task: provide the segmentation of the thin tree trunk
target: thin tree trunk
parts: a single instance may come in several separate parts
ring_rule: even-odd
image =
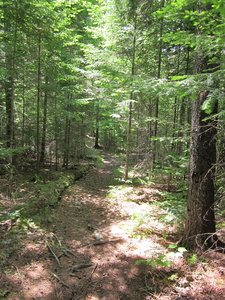
[[[15,79],[15,63],[16,55],[17,33],[17,21],[14,29],[11,28],[9,22],[8,24],[7,15],[7,11],[6,13],[7,7],[5,3],[4,16],[4,27],[5,41],[4,39],[5,45],[5,56],[6,68],[8,73],[8,77],[6,78],[5,85],[5,96],[6,112],[6,116],[7,120],[6,127],[7,147],[12,148],[13,148],[14,144],[14,101]],[[11,46],[10,38],[7,36],[11,34],[11,33],[13,29],[13,46]]]
[[[99,142],[99,117],[100,109],[99,100],[97,100],[96,105],[96,112],[95,127],[95,143],[94,148],[98,149],[99,147],[100,149]]]
[[[148,159],[147,168],[153,170],[153,148],[154,142],[152,141],[153,131],[153,125],[154,125],[152,121],[148,121],[148,133],[147,146],[148,152],[147,161]],[[148,108],[148,114],[149,118],[152,118],[153,116],[152,102],[151,100],[149,104],[148,102],[147,110]]]
[[[46,140],[47,121],[47,114],[48,96],[48,79],[46,75],[45,82],[45,92],[44,97],[43,120],[42,137],[41,147],[40,162],[44,162],[45,158]],[[51,153],[51,148],[50,150],[50,155]]]
[[[64,148],[63,167],[64,166],[67,170],[68,166],[69,160],[70,137],[70,133],[71,125],[69,117],[67,115],[66,119],[65,130]],[[70,106],[68,103],[67,107],[67,111],[70,112]],[[68,102],[70,102],[71,95],[69,93],[68,96]]]
[[[6,79],[4,89],[5,87],[5,94],[6,116],[6,146],[11,149],[15,148],[14,117],[14,110],[15,76],[15,71],[17,40],[17,19],[15,22],[14,28],[11,28],[11,24],[8,22],[8,18],[7,9],[9,9],[8,4],[4,3],[4,8],[3,12],[4,20],[4,32],[5,54],[5,62],[8,75]],[[9,174],[8,189],[9,187],[8,194],[10,199],[12,199],[13,189],[12,185],[13,181],[13,154],[10,154],[8,158],[9,166],[10,164]],[[10,41],[10,36],[13,31],[13,39],[14,40]]]
[[[129,162],[131,146],[131,137],[132,121],[132,112],[133,106],[131,101],[130,100],[129,107],[129,113],[128,120],[127,137],[127,143],[126,154],[126,158],[125,175],[125,180],[129,179],[128,178],[129,168]]]
[[[67,170],[69,162],[70,150],[70,142],[71,136],[70,138],[71,130],[71,120],[68,119],[67,128],[67,141],[66,145],[67,145],[66,149],[65,164]]]
[[[64,147],[64,152],[63,161],[63,165],[67,170],[68,165],[68,161],[69,149],[69,143],[68,145],[69,139],[69,120],[67,116],[66,120],[65,129]]]
[[[184,136],[183,129],[185,121],[185,110],[187,102],[187,100],[184,96],[181,100],[181,102],[179,114],[179,131],[178,135],[180,138]],[[177,147],[177,151],[180,156],[182,153],[183,145],[183,141],[178,141]]]
[[[163,44],[162,37],[163,33],[164,19],[162,18],[160,23],[159,40],[159,44],[158,61],[157,78],[159,79],[161,76],[162,56]],[[158,126],[159,108],[159,98],[157,95],[155,105],[155,120],[154,133],[154,137],[157,137],[158,133]],[[153,144],[153,159],[152,163],[153,167],[152,168],[154,167],[156,156],[156,142],[154,139]],[[165,0],[161,0],[161,8],[163,8],[165,3]]]
[[[176,142],[175,144],[174,140],[176,136],[176,132],[175,134],[176,129],[177,119],[177,97],[175,97],[174,100],[174,107],[173,122],[173,128],[172,126],[173,133],[172,135],[173,139],[171,147],[172,152],[174,149],[175,151],[176,146]]]
[[[36,172],[39,173],[40,163],[40,110],[41,92],[41,35],[39,32],[38,42],[37,65],[37,87],[37,114],[36,119],[37,117],[36,124]]]
[[[25,76],[23,76],[23,81],[22,96],[22,146],[25,146],[26,145],[25,136]]]
[[[55,122],[55,156],[56,172],[58,169],[59,160],[58,153],[58,135],[59,137],[58,129],[58,125],[57,110],[57,99],[56,94],[55,92],[54,98],[55,114],[54,118]]]
[[[129,164],[131,148],[131,138],[132,120],[132,116],[133,106],[132,101],[134,97],[133,91],[132,93],[131,91],[130,98],[128,114],[128,118],[127,135],[127,139],[126,156],[125,175],[125,180],[129,179],[128,178],[129,168]],[[132,52],[132,56],[131,75],[134,76],[135,74],[135,67],[136,49],[136,18],[135,21],[133,36]]]

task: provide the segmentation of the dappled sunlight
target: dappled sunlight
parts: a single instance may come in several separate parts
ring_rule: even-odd
[[[44,297],[44,299],[48,299],[50,296],[50,300],[51,298],[54,293],[55,287],[54,283],[49,280],[47,276],[44,276],[40,274],[38,278],[30,278],[26,277],[26,274],[22,273],[15,274],[11,273],[13,274],[7,274],[4,279],[9,284],[15,287],[15,296],[12,298],[8,298],[11,299],[15,300],[26,299],[36,299]]]
[[[16,230],[15,236],[18,235],[18,240],[14,238],[15,242],[18,241],[14,246],[11,250],[11,256],[14,255],[14,260],[9,257],[11,264],[11,268],[5,269],[3,274],[2,272],[1,283],[9,287],[11,291],[15,294],[15,297],[9,299],[17,300],[24,299],[28,300],[41,298],[46,299],[52,299],[55,294],[55,285],[51,278],[51,272],[52,262],[49,256],[48,250],[45,244],[45,240],[48,236],[47,233],[35,226],[35,231],[31,231],[26,226],[19,226]],[[2,249],[1,256],[2,262],[4,262],[4,258],[7,249]],[[7,262],[8,258],[5,258],[5,262]],[[20,225],[18,221],[17,226]]]
[[[189,299],[195,300],[195,292],[199,299],[203,300],[203,290],[199,287],[202,283],[209,294],[214,293],[220,300],[224,290],[222,284],[225,274],[222,263],[213,270],[210,260],[201,261],[190,253],[185,254],[177,245],[173,235],[178,234],[174,212],[165,206],[172,198],[163,198],[166,193],[161,184],[137,183],[119,183],[113,177],[113,166],[108,162],[100,170],[93,168],[86,176],[67,188],[57,208],[52,209],[44,228],[40,228],[37,224],[29,219],[18,218],[15,224],[9,224],[14,231],[14,239],[7,235],[4,241],[4,247],[10,247],[11,251],[6,258],[6,252],[0,252],[3,265],[10,261],[12,267],[5,269],[0,281],[13,292],[18,294],[12,300],[30,300],[34,299],[53,300],[81,299],[86,300],[120,299],[127,300],[149,300],[153,298],[160,300],[173,300],[178,294]]]

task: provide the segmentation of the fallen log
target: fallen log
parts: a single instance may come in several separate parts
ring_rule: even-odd
[[[62,195],[66,188],[73,184],[74,182],[82,177],[90,170],[90,165],[85,168],[83,167],[79,170],[75,170],[77,171],[67,174],[63,174],[59,179],[55,181],[51,181],[45,184],[38,184],[37,189],[34,194],[30,199],[29,197],[29,202],[26,203],[21,210],[21,216],[28,218],[32,218],[38,219],[39,222],[51,222],[51,210],[57,207],[58,204],[61,199]]]

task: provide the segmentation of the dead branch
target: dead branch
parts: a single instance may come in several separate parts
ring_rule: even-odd
[[[77,258],[80,258],[78,256],[68,249],[66,247],[65,250],[63,251],[65,251]]]
[[[94,273],[98,266],[98,263],[96,263],[90,275],[89,281],[90,280],[91,280]]]
[[[79,271],[80,269],[87,268],[93,266],[93,264],[91,263],[87,263],[89,264],[81,264],[75,265],[69,268],[70,271],[75,272]]]
[[[70,289],[72,288],[63,281],[54,273],[50,272],[51,275],[55,278],[63,285]]]
[[[54,257],[58,264],[58,265],[62,265],[61,264],[58,258],[52,249],[48,244],[47,246],[50,252]]]
[[[62,244],[60,240],[57,236],[58,235],[54,234],[53,235],[56,239],[60,246],[62,247]]]
[[[84,247],[88,248],[92,246],[103,245],[107,243],[120,242],[123,240],[121,239],[117,239],[115,240],[100,241],[97,241],[89,244],[85,246]]]
[[[66,249],[68,248],[64,246],[61,241],[57,236],[58,235],[54,234],[53,235],[57,241],[61,248],[62,246],[63,250],[63,253],[60,257],[64,254],[65,256],[69,257],[68,253],[72,255],[77,258],[78,258],[78,256],[68,249]]]

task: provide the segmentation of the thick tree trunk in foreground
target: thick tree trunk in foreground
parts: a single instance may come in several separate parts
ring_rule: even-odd
[[[210,117],[201,108],[201,106],[206,99],[209,93],[207,90],[199,93],[198,97],[192,104],[192,123],[190,152],[190,177],[189,192],[187,208],[187,217],[184,240],[184,244],[189,248],[195,248],[198,246],[206,246],[207,248],[216,245],[212,245],[218,240],[215,234],[216,229],[215,225],[214,204],[215,199],[214,194],[214,181],[216,157],[216,125],[213,119],[203,120]],[[212,115],[217,112],[217,105],[216,103]]]
[[[218,112],[218,100],[213,99],[213,107],[210,107],[210,112],[208,115],[202,108],[202,104],[206,101],[210,91],[206,90],[200,91],[197,99],[192,102],[192,115],[191,130],[190,153],[190,174],[189,191],[187,207],[187,217],[186,226],[184,234],[183,244],[191,250],[198,247],[207,248],[216,248],[221,251],[220,247],[224,249],[225,244],[220,241],[216,234],[216,226],[214,209],[215,195],[214,183],[216,159],[216,146],[217,122],[213,116]],[[211,73],[220,67],[216,54],[210,57],[208,50],[199,46],[195,58],[195,73],[199,74],[207,72]],[[197,4],[197,11],[199,15],[203,12],[211,9],[211,3],[204,5],[200,0]],[[200,23],[196,27],[197,36],[202,38],[203,34]],[[213,85],[214,87],[218,84],[214,81]]]

